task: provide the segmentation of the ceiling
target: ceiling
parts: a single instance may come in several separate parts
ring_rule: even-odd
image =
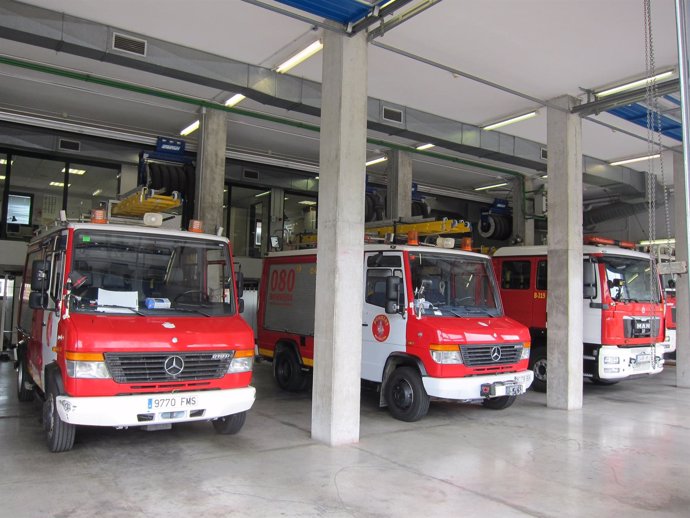
[[[645,76],[643,1],[617,0],[496,0],[488,1],[444,0],[372,40],[368,56],[368,92],[371,97],[477,127],[538,108],[537,117],[499,129],[501,133],[546,144],[546,109],[537,102],[568,94],[585,99],[584,89],[594,89]],[[108,3],[85,0],[32,0],[25,3],[82,18],[148,38],[154,38],[240,62],[272,69],[309,43],[325,29],[243,0],[120,0]],[[197,118],[199,106],[7,64],[0,64],[0,121],[4,114],[30,114],[87,127],[115,129],[134,136],[179,136],[179,131]],[[0,39],[0,57],[28,61],[171,92],[221,104],[235,91],[202,85],[10,39]],[[292,162],[294,167],[318,165],[318,132],[247,115],[229,113],[228,146],[235,151]],[[648,154],[647,129],[606,112],[583,120],[583,154],[606,161]],[[505,176],[493,169],[427,155],[414,155],[414,179],[419,182],[467,191]],[[657,71],[677,67],[674,2],[652,2],[654,56]],[[237,108],[317,125],[319,117],[246,99]],[[368,157],[376,157],[388,149],[380,140],[410,147],[424,142],[371,130]],[[539,180],[544,171],[472,157],[437,146],[433,152],[503,167]],[[321,83],[321,52],[290,71],[289,75]],[[607,191],[606,186],[587,184],[584,199],[603,196]],[[279,2],[263,0],[269,7],[306,15]],[[678,140],[664,136],[660,142],[671,149],[680,146]],[[515,95],[485,83],[498,85],[525,95]],[[385,164],[368,168],[373,172],[385,171]],[[629,166],[643,171],[646,162]],[[668,164],[664,182],[672,181]],[[0,0],[0,8],[16,2]],[[186,139],[194,144],[196,133]],[[468,79],[467,74],[484,81]]]

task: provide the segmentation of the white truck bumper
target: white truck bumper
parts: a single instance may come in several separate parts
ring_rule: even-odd
[[[663,369],[664,362],[663,357],[664,349],[658,346],[648,346],[624,348],[613,346],[602,346],[599,351],[598,369],[600,378],[606,380],[614,380],[621,379],[636,375],[650,375],[660,373]]]
[[[531,384],[534,376],[531,370],[517,373],[497,374],[459,378],[443,378],[423,377],[423,384],[428,395],[433,397],[457,400],[477,400],[492,397],[523,394]]]
[[[242,412],[251,408],[255,399],[255,387],[249,386],[243,388],[175,393],[167,393],[98,397],[80,397],[58,396],[56,406],[61,419],[68,423],[78,425],[120,427],[142,426],[212,419]]]
[[[676,329],[667,329],[665,338],[664,342],[657,344],[657,348],[661,350],[659,352],[664,354],[669,353],[676,351]]]

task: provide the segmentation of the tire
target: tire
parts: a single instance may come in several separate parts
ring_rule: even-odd
[[[393,417],[399,420],[409,422],[417,421],[426,415],[429,409],[430,399],[424,388],[420,374],[415,368],[409,367],[399,367],[393,371],[385,384],[385,398],[389,411]]]
[[[244,424],[246,419],[246,411],[221,417],[212,421],[212,424],[215,430],[218,434],[229,435],[235,434],[240,431]]]
[[[17,369],[17,392],[18,400],[22,402],[31,402],[34,398],[34,391],[33,386],[30,390],[26,388],[26,384],[29,383],[33,385],[33,381],[28,372],[24,355],[20,355],[19,362]]]
[[[495,219],[492,215],[487,215],[485,219],[481,219],[478,228],[479,235],[484,238],[488,239],[493,238],[497,227]]]
[[[530,387],[535,391],[545,393],[547,389],[547,367],[546,348],[537,348],[532,353],[530,359],[530,367],[533,371],[534,375],[534,379]]]
[[[56,398],[58,394],[54,381],[49,381],[49,385],[45,395],[46,397],[43,406],[43,425],[46,432],[46,438],[48,447],[51,452],[60,452],[69,451],[73,446],[75,438],[76,426],[62,421],[56,407]]]
[[[501,396],[499,397],[490,398],[482,400],[482,406],[489,409],[496,410],[502,410],[512,406],[518,396]]]
[[[299,361],[296,354],[291,348],[283,347],[277,353],[273,360],[273,366],[274,378],[281,389],[291,392],[298,392],[304,390],[307,384],[307,378],[302,371]]]

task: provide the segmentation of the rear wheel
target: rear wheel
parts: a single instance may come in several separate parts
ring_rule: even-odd
[[[482,400],[482,405],[486,408],[494,410],[501,410],[505,409],[509,407],[514,403],[518,396],[500,396],[498,397],[490,398]]]
[[[220,434],[227,435],[235,434],[240,431],[244,424],[246,419],[246,412],[241,412],[239,413],[221,417],[212,421],[213,426],[216,432]]]
[[[21,355],[18,362],[17,373],[17,389],[18,401],[27,402],[33,401],[34,397],[33,382],[28,372],[26,365],[26,361],[23,355]],[[31,388],[27,388],[28,384]]]
[[[532,389],[538,392],[546,392],[547,388],[547,361],[545,348],[538,348],[534,350],[533,349],[530,360],[530,364],[534,374],[534,379],[531,385]]]
[[[409,367],[399,367],[392,373],[385,386],[385,399],[391,414],[394,418],[404,421],[411,422],[417,421],[426,415],[429,409],[430,399],[425,390],[423,384],[420,374],[415,368]]]
[[[280,388],[287,391],[296,392],[304,390],[307,384],[307,378],[302,371],[296,353],[290,348],[283,347],[277,353],[273,361],[274,373],[274,377]]]
[[[43,422],[46,433],[47,444],[50,452],[61,452],[70,450],[73,446],[75,438],[76,426],[65,422],[60,417],[57,408],[57,399],[58,392],[54,382],[49,381],[48,388],[45,394],[46,398],[43,405]]]

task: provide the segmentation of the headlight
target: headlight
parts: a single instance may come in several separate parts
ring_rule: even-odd
[[[439,345],[433,344],[430,346],[432,359],[437,363],[442,364],[463,364],[461,353],[457,345]]]
[[[620,364],[620,357],[606,356],[604,358],[604,364]]]
[[[531,342],[525,342],[522,349],[521,354],[520,360],[530,359],[529,358],[530,356]]]
[[[66,360],[67,375],[73,378],[84,379],[105,379],[111,377],[106,366],[105,362],[91,361]]]
[[[227,373],[229,374],[247,372],[252,370],[253,364],[254,350],[241,350],[236,352],[229,366]]]

